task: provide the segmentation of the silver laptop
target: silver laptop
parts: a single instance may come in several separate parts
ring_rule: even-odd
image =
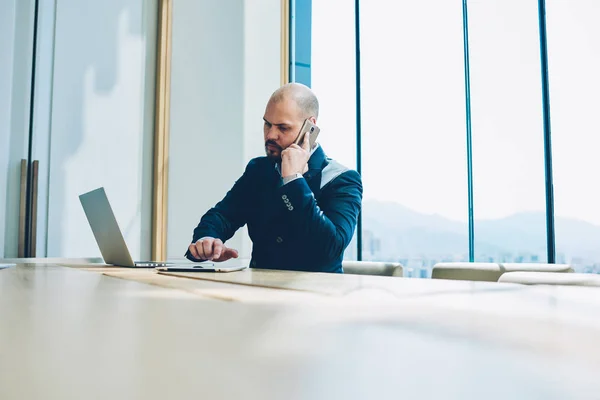
[[[126,267],[136,267],[149,268],[169,266],[173,264],[169,263],[149,261],[133,261],[121,231],[119,227],[103,187],[102,187],[79,196],[83,208],[105,263]]]

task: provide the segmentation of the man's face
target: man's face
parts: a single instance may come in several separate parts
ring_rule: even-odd
[[[295,141],[304,121],[301,111],[294,100],[287,96],[276,102],[269,101],[266,108],[264,116],[264,131],[265,149],[267,157],[274,161],[281,162],[281,152],[289,146]]]

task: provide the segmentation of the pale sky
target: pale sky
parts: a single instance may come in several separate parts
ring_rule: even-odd
[[[404,0],[370,0],[361,2],[362,104],[362,152],[365,199],[394,201],[417,211],[463,221],[467,219],[466,144],[462,17],[460,2],[433,0],[423,2]],[[475,219],[501,218],[523,211],[544,211],[544,165],[537,1],[498,0],[469,2],[470,50]],[[600,144],[600,73],[600,2],[596,0],[547,0],[555,201],[556,215],[581,219],[600,226],[600,185],[598,159]],[[313,6],[312,59],[312,85],[321,102],[321,143],[330,156],[351,167],[355,167],[355,113],[354,2],[347,0],[314,0]]]

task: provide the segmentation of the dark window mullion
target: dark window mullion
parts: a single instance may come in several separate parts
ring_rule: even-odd
[[[548,65],[546,26],[546,13],[545,0],[538,0],[539,31],[540,43],[540,59],[542,86],[542,100],[544,136],[545,183],[546,217],[547,251],[547,259],[548,263],[555,263],[555,235],[554,212],[552,154],[551,139],[551,124],[550,111],[549,88]]]
[[[361,113],[361,63],[360,40],[360,0],[355,0],[355,76],[356,82],[355,86],[356,100],[356,154],[357,172],[362,175],[362,157],[361,128],[362,124]],[[358,215],[357,228],[357,260],[362,262],[362,212]]]
[[[465,97],[466,113],[466,136],[467,158],[468,201],[468,227],[469,249],[469,261],[474,263],[474,215],[473,192],[472,144],[471,106],[470,89],[470,70],[469,47],[468,15],[467,0],[462,0],[463,22],[463,38],[464,60]]]

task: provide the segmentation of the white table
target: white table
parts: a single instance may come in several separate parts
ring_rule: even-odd
[[[383,399],[416,398],[473,399],[553,399],[598,398],[600,391],[600,292],[597,288],[539,287],[493,283],[361,277],[353,291],[343,291],[350,284],[347,276],[300,273],[296,276],[308,290],[267,288],[235,283],[235,276],[227,275],[206,280],[153,276],[151,272],[111,269],[113,276],[103,275],[107,270],[84,270],[47,264],[31,264],[0,270],[0,399],[174,399],[178,398],[235,399]],[[219,300],[219,293],[229,293],[230,297]],[[313,279],[315,291],[306,283]]]

